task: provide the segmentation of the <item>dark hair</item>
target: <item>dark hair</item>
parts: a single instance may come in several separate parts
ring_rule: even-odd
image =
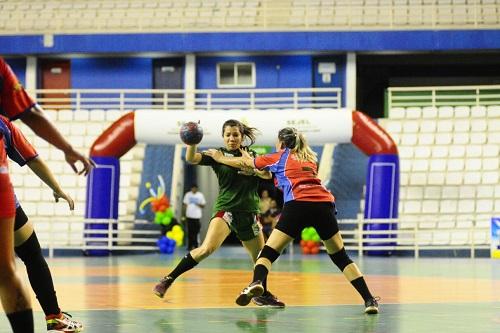
[[[224,123],[222,127],[222,136],[224,136],[224,131],[226,127],[238,127],[239,130],[244,140],[245,137],[249,139],[250,143],[248,146],[250,146],[254,144],[256,140],[256,135],[257,129],[252,127],[250,127],[237,120],[233,119],[230,119],[225,122]]]
[[[278,134],[278,139],[282,142],[283,142],[285,148],[294,149],[296,145],[297,141],[297,131],[295,128],[291,127],[287,127],[282,129],[281,129]]]

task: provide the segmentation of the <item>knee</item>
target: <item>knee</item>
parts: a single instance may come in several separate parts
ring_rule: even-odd
[[[34,231],[29,238],[25,242],[19,246],[14,249],[18,257],[25,263],[31,261],[35,260],[42,256],[41,248],[36,235]]]
[[[346,252],[345,248],[343,246],[343,248],[339,250],[339,251],[329,255],[334,264],[342,271],[349,265],[354,262],[349,258],[349,257]]]

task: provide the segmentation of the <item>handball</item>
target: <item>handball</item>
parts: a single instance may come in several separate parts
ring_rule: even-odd
[[[195,122],[187,122],[182,125],[180,129],[180,137],[183,142],[188,145],[194,145],[200,143],[203,137],[203,130],[201,126],[199,126],[199,124]]]

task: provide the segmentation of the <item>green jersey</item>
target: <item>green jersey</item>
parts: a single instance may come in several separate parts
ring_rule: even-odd
[[[208,165],[212,167],[218,179],[219,189],[219,194],[213,209],[214,212],[222,211],[235,212],[259,212],[259,204],[258,187],[260,178],[256,176],[247,176],[238,174],[239,169],[235,168],[216,162],[212,157],[202,154],[202,158],[199,165]],[[224,148],[218,148],[226,156],[232,156],[237,157],[241,156],[240,150],[230,151]],[[250,151],[251,155],[255,156],[255,151]]]

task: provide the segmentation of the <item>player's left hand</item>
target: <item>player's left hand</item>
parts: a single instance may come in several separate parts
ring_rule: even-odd
[[[248,176],[255,176],[256,174],[256,173],[255,169],[251,168],[248,168],[244,167],[246,168],[241,168],[238,172],[238,174]]]
[[[73,149],[71,149],[63,153],[65,153],[65,158],[69,165],[70,165],[74,172],[80,175],[88,175],[92,168],[96,167],[96,166],[95,162],[91,160],[92,159],[86,157],[77,151]],[[83,169],[79,171],[76,166],[76,161],[80,161],[83,165]]]

